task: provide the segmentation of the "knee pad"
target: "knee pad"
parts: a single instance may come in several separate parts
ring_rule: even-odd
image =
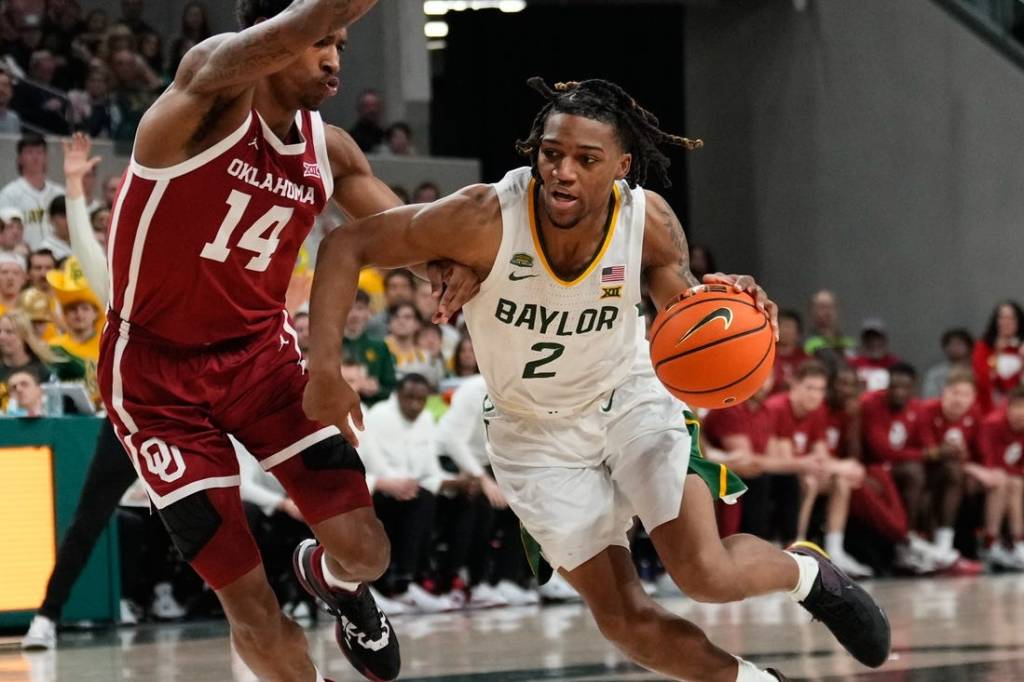
[[[365,468],[355,448],[340,435],[334,435],[305,449],[300,455],[302,461],[306,468],[312,471],[341,470],[352,470],[365,474]]]
[[[211,588],[218,590],[237,580],[260,563],[260,555],[247,521],[237,488],[217,488],[197,492],[160,510],[160,517],[174,544],[183,557]]]
[[[222,524],[222,518],[210,499],[206,491],[201,491],[184,498],[160,510],[160,517],[174,545],[185,560],[191,562],[213,538]]]
[[[366,485],[364,466],[355,448],[339,435],[335,435],[311,446],[295,456],[273,467],[270,471],[280,482],[301,511],[307,523],[313,525],[332,517],[363,507],[372,506],[372,499]]]

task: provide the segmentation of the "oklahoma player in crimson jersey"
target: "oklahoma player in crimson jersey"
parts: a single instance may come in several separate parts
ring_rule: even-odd
[[[366,12],[375,0],[238,0],[241,33],[217,35],[193,48],[183,59],[174,82],[144,116],[137,135],[132,160],[115,204],[109,247],[112,276],[110,321],[104,333],[100,366],[103,395],[113,423],[178,549],[217,593],[232,626],[232,641],[244,661],[262,680],[322,681],[309,656],[302,629],[283,616],[268,584],[239,499],[239,467],[227,434],[233,434],[283,485],[322,544],[308,540],[296,550],[295,562],[301,583],[337,617],[337,643],[356,668],[370,679],[394,679],[399,671],[398,642],[386,617],[379,611],[365,584],[380,576],[390,561],[388,539],[373,510],[360,457],[335,427],[307,420],[300,405],[306,379],[296,336],[285,311],[285,294],[297,254],[315,219],[332,197],[352,218],[366,216],[401,204],[385,184],[373,177],[366,159],[346,132],[324,125],[316,109],[336,91],[346,25]],[[464,270],[450,289],[458,300],[477,281]]]

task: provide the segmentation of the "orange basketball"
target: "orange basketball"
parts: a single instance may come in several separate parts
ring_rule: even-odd
[[[650,333],[651,358],[657,377],[674,396],[694,407],[714,409],[736,405],[753,395],[764,383],[772,369],[775,355],[775,342],[773,330],[766,314],[758,310],[752,296],[746,293],[738,293],[731,287],[715,284],[696,287],[682,294],[678,301],[661,312],[655,320]]]

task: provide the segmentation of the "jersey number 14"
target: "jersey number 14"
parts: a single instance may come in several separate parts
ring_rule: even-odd
[[[246,269],[257,272],[264,272],[269,266],[273,255],[279,245],[279,236],[292,217],[295,208],[274,206],[251,226],[238,241],[237,247],[256,253],[245,266]],[[201,257],[219,262],[225,262],[231,252],[229,243],[252,199],[251,195],[233,189],[227,200],[229,209],[213,241],[206,243],[201,253]],[[269,232],[269,237],[264,236]]]

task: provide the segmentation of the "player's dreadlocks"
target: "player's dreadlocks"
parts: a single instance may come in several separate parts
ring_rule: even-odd
[[[667,171],[672,161],[660,149],[666,145],[680,146],[688,150],[698,149],[704,145],[701,139],[694,140],[666,133],[659,128],[659,121],[652,113],[642,107],[617,84],[601,79],[590,79],[579,82],[556,83],[553,89],[540,77],[532,77],[527,82],[529,86],[544,96],[548,101],[535,118],[529,137],[516,143],[517,152],[530,159],[534,175],[538,176],[538,156],[541,139],[548,116],[552,113],[562,113],[581,116],[610,124],[614,127],[624,150],[632,156],[632,164],[626,179],[630,187],[646,183],[649,172],[653,171],[664,186],[671,186]]]

